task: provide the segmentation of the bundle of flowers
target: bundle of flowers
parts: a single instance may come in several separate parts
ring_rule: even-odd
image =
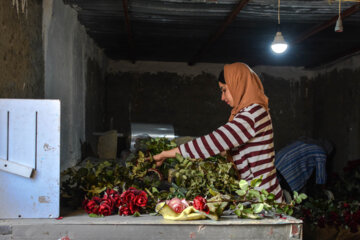
[[[168,206],[175,212],[178,213],[182,213],[187,207],[192,206],[196,209],[196,210],[205,212],[205,213],[209,214],[209,208],[207,205],[207,200],[200,196],[196,196],[192,202],[185,201],[187,200],[185,199],[173,198],[173,199],[165,201]]]
[[[342,227],[350,230],[350,232],[354,233],[358,232],[358,225],[360,225],[360,206],[359,202],[355,201],[351,202],[345,202],[341,201],[336,203],[332,200],[310,199],[301,209],[301,216],[300,218],[306,222],[324,229],[327,226],[331,227],[332,226],[337,228]]]
[[[176,197],[166,201],[158,203],[156,207],[156,212],[162,215],[164,219],[173,220],[198,220],[207,218],[207,217],[211,219],[218,220],[219,216],[214,212],[210,211],[210,209],[206,199],[200,196],[196,196],[192,201],[188,201],[185,199],[180,199]]]
[[[132,187],[129,188],[129,189],[120,194],[119,192],[113,189],[107,189],[102,195],[102,197],[95,196],[90,199],[85,199],[83,203],[83,209],[91,216],[108,216],[112,214],[117,213],[120,215],[132,215],[136,213],[140,213],[141,209],[145,208],[148,200],[147,193]]]

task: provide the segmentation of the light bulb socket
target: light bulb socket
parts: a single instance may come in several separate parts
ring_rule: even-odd
[[[281,32],[279,31],[278,30],[275,36],[272,44],[280,44],[278,43],[282,44],[286,44],[286,42]]]
[[[343,32],[343,26],[341,16],[340,14],[339,16],[336,23],[335,28],[335,32]]]

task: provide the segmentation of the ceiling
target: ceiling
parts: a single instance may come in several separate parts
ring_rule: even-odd
[[[102,0],[62,0],[77,10],[80,23],[84,25],[88,33],[105,52],[109,58],[116,60],[128,60],[134,62],[142,60],[187,62],[191,65],[201,62],[226,63],[241,61],[253,66],[258,65],[299,66],[311,67],[318,66],[333,61],[341,57],[360,51],[360,1],[354,0],[341,2],[344,31],[340,33],[334,31],[335,24],[339,9],[339,3],[332,0],[308,0],[304,1],[282,0],[280,6],[281,30],[286,41],[290,44],[288,50],[279,56],[271,52],[270,45],[277,31],[278,1],[273,0]]]

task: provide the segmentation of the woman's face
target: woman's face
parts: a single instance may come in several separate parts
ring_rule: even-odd
[[[221,90],[222,94],[221,96],[221,100],[227,103],[229,106],[234,107],[233,97],[232,96],[229,90],[227,85],[223,83],[219,82],[219,86]]]

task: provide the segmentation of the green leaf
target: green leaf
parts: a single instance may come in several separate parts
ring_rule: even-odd
[[[176,152],[176,156],[175,156],[177,160],[181,163],[185,160],[184,159],[182,156],[183,155],[181,155],[177,153]]]
[[[241,212],[244,208],[243,203],[242,205],[241,203],[237,205],[237,208],[241,210]]]
[[[98,215],[96,214],[92,213],[87,215],[90,217],[97,218],[101,218],[105,216],[103,215]]]
[[[251,188],[248,192],[249,194],[247,195],[251,198],[253,198],[260,199],[260,195],[259,191],[252,189]]]
[[[286,214],[291,216],[293,213],[293,209],[289,208],[291,209],[288,209],[288,212],[287,210]]]
[[[209,187],[209,192],[212,196],[216,196],[220,193],[214,190],[212,189],[214,188]]]
[[[303,193],[302,193],[298,196],[303,200],[307,199],[307,195]]]
[[[245,215],[244,213],[245,217],[252,219],[257,219],[261,218],[257,215],[250,213],[245,213]]]
[[[81,168],[79,169],[77,174],[81,177],[86,176],[88,173],[88,169],[86,168]]]
[[[246,191],[241,189],[241,190],[234,191],[240,196],[244,196],[246,193]]]
[[[240,209],[236,209],[234,212],[236,215],[240,217],[242,215],[242,211]]]
[[[275,199],[275,195],[272,193],[270,193],[267,197],[268,200],[274,200]]]
[[[296,199],[298,196],[298,192],[294,191],[293,194],[293,199]]]
[[[264,204],[263,203],[259,203],[257,204],[253,204],[252,207],[254,211],[254,213],[259,213],[263,210],[264,206]]]
[[[261,191],[265,196],[266,197],[270,194],[264,189],[261,190]]]
[[[248,182],[244,180],[240,180],[239,182],[239,186],[241,190],[245,190],[245,192],[248,188]]]
[[[159,193],[158,189],[156,187],[152,187],[152,193]]]
[[[252,186],[250,187],[256,188],[254,187],[259,187],[261,185],[262,179],[260,178],[258,179],[253,179],[250,184]]]
[[[135,217],[140,217],[142,215],[137,211],[132,215]]]
[[[266,201],[267,198],[266,195],[262,194],[260,194],[260,201],[262,202]]]
[[[253,209],[249,208],[247,208],[243,210],[244,213],[248,213],[253,214]]]

